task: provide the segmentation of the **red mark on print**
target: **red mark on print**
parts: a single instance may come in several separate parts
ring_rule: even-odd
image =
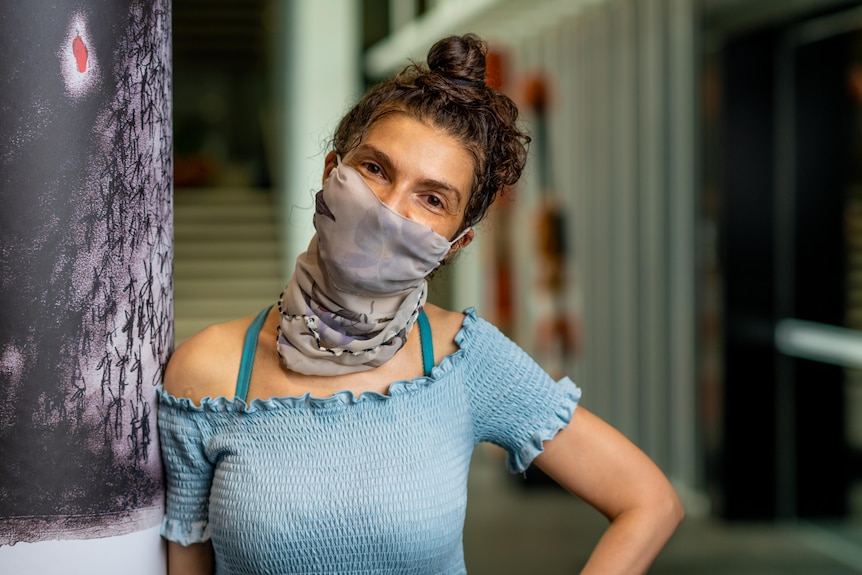
[[[76,36],[72,42],[72,49],[77,65],[77,69],[79,73],[84,73],[87,69],[88,51],[86,46],[80,36]]]
[[[76,100],[90,94],[100,83],[100,66],[98,50],[94,46],[92,38],[88,31],[89,25],[86,17],[83,13],[75,12],[70,18],[66,32],[58,49],[57,55],[59,59],[60,69],[65,86],[67,95]]]

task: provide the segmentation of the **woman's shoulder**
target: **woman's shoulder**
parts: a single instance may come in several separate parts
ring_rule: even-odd
[[[171,356],[166,369],[163,384],[165,392],[177,398],[188,398],[198,405],[204,397],[232,397],[235,390],[245,333],[253,318],[248,317],[212,325],[199,332],[179,345]]]
[[[433,328],[437,331],[445,332],[452,336],[460,330],[464,321],[465,313],[451,311],[430,303],[426,303],[424,310]]]
[[[465,342],[476,336],[475,329],[485,323],[477,315],[476,311],[471,308],[462,312],[455,312],[427,303],[425,310],[432,328],[435,351],[435,356],[439,357],[448,355],[460,349]]]

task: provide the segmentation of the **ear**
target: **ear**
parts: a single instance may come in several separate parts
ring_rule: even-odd
[[[470,229],[454,244],[451,247],[444,260],[447,260],[453,256],[459,251],[467,247],[472,241],[474,237],[474,233],[473,229]]]
[[[337,161],[337,155],[335,151],[330,151],[325,158],[325,163],[322,181],[323,184],[329,176],[332,170],[336,167]]]

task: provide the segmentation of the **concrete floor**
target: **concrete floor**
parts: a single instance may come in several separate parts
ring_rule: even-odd
[[[606,526],[606,520],[589,506],[557,488],[524,488],[504,470],[500,454],[495,448],[483,449],[481,445],[473,460],[464,538],[467,567],[471,575],[541,574],[549,575],[578,573]],[[656,561],[649,573],[661,575],[701,574],[706,575],[848,575],[862,573],[862,524],[849,521],[833,524],[801,524],[787,525],[727,523],[690,514]]]

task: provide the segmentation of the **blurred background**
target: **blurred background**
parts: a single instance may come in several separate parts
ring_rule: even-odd
[[[862,156],[862,2],[828,0],[173,0],[175,168],[175,295],[177,344],[213,322],[253,314],[276,299],[312,233],[311,208],[333,125],[367,87],[424,55],[434,40],[451,33],[478,32],[490,42],[488,82],[515,99],[534,138],[525,178],[496,204],[469,251],[435,278],[433,300],[457,310],[472,306],[526,349],[553,375],[569,374],[584,390],[584,403],[642,447],[669,475],[685,500],[689,517],[654,566],[653,573],[862,573]],[[509,478],[494,447],[481,448],[475,456],[464,548],[470,573],[576,573],[605,526],[604,518],[531,472]]]

